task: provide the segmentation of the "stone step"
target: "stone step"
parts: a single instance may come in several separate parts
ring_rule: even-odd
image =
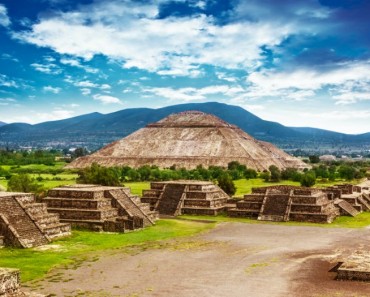
[[[61,208],[48,208],[49,212],[54,213],[58,213],[61,220],[67,219],[86,220],[104,220],[118,216],[118,211],[116,208],[110,207],[109,208],[99,209],[101,210],[83,209]]]

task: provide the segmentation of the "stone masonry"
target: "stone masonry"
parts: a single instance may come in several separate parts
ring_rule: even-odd
[[[0,244],[3,243],[3,245],[27,248],[46,244],[54,239],[70,235],[71,228],[70,224],[60,223],[58,214],[52,214],[47,212],[46,204],[42,203],[36,203],[34,195],[25,193],[0,192]]]
[[[276,221],[295,221],[325,223],[331,223],[339,214],[339,210],[334,206],[334,201],[329,199],[327,194],[320,190],[300,187],[288,186],[272,186],[252,189],[252,194],[245,195],[243,200],[237,202],[235,208],[228,209],[228,215],[234,217],[253,217],[259,220]]]
[[[224,210],[228,199],[230,198],[225,192],[216,185],[211,182],[201,181],[195,181],[179,180],[181,181],[153,182],[152,181],[150,190],[144,190],[141,201],[150,204],[152,210],[157,210],[160,215],[165,215],[176,216],[182,214],[215,215]]]
[[[48,196],[44,200],[50,212],[59,214],[61,221],[71,223],[72,225],[98,231],[124,232],[141,228],[148,226],[153,225],[157,217],[157,213],[150,210],[149,204],[142,203],[139,197],[132,195],[129,188],[117,187],[108,187],[96,185],[74,185],[72,186],[65,186],[53,189],[48,192]]]

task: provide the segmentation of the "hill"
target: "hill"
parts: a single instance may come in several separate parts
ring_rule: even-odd
[[[86,146],[92,150],[100,149],[103,145],[126,136],[150,123],[155,122],[171,114],[189,110],[196,110],[207,113],[211,113],[225,121],[237,126],[252,136],[260,140],[271,142],[282,148],[289,150],[302,148],[307,149],[314,149],[319,147],[323,149],[347,149],[352,147],[365,148],[370,142],[370,133],[358,135],[351,135],[313,128],[297,128],[287,127],[275,122],[266,121],[240,107],[221,103],[211,102],[207,103],[195,103],[174,105],[157,109],[143,108],[136,108],[126,109],[107,114],[93,113],[58,121],[46,122],[34,125],[19,123],[5,125],[0,127],[0,145],[17,146],[67,147]]]
[[[7,123],[0,121],[0,127],[6,125]]]

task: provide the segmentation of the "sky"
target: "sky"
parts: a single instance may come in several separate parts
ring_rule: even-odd
[[[287,126],[313,127],[353,134],[370,132],[370,0],[231,0],[227,1],[207,0],[78,0],[0,0],[0,120],[7,123],[18,122],[35,123],[66,118],[93,112],[107,113],[123,109],[141,107],[157,108],[178,104],[216,101],[240,106],[266,120],[276,121]]]

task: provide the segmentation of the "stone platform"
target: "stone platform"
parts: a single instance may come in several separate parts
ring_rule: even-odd
[[[227,201],[230,197],[219,187],[211,182],[204,181],[181,180],[179,181],[153,182],[152,181],[150,190],[143,190],[143,196],[140,201],[150,204],[152,210],[157,210],[160,215],[165,215],[176,216],[182,214],[211,215],[216,215],[225,209]]]
[[[246,217],[257,218],[258,220],[277,221],[294,221],[324,223],[331,223],[339,214],[339,210],[334,206],[334,201],[328,198],[328,194],[320,190],[300,187],[288,186],[271,186],[273,187],[252,188],[252,194],[245,195],[243,200],[236,202],[236,207],[228,210],[228,215],[232,217]]]
[[[339,262],[337,266],[332,270],[338,273],[336,279],[339,280],[362,281],[370,282],[370,253],[366,251],[357,251],[347,258],[343,262]]]
[[[71,186],[66,186],[55,188],[49,191],[47,197],[42,200],[47,204],[48,212],[57,213],[60,217],[61,221],[70,223],[74,226],[86,228],[98,231],[123,232],[143,228],[147,226],[153,225],[158,216],[156,212],[150,210],[149,205],[141,202],[139,197],[132,195],[129,188],[117,187],[110,187],[95,185],[75,185]]]
[[[71,226],[65,223],[61,223],[57,214],[48,213],[46,203],[36,203],[34,195],[26,193],[0,192],[0,244],[11,246],[27,248],[46,244],[54,239],[71,235]]]

